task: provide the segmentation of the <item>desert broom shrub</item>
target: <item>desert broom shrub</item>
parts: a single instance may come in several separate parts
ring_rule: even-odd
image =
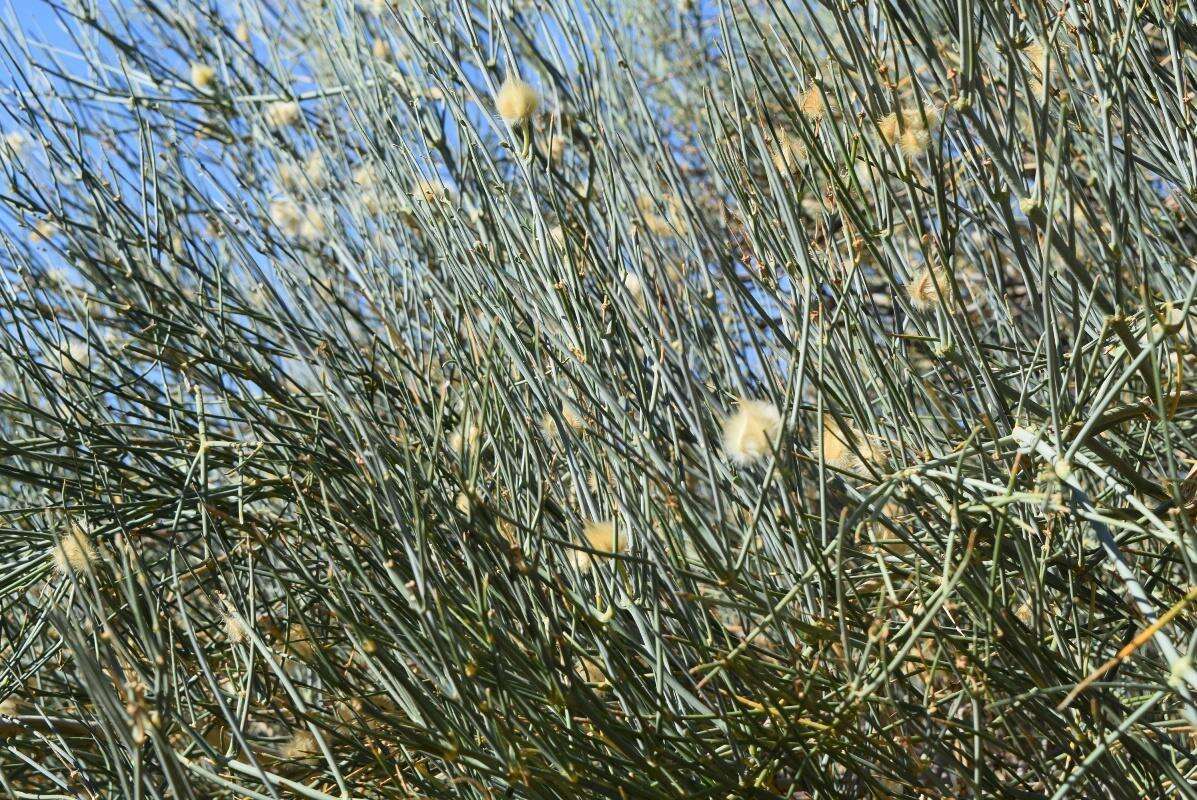
[[[38,1],[45,14],[7,18],[0,34],[0,406],[0,794],[12,797],[281,798],[1119,798],[1194,797],[1197,459],[1193,300],[1197,292],[1197,160],[1192,120],[1197,14],[1191,3],[906,2],[257,0],[234,3]]]

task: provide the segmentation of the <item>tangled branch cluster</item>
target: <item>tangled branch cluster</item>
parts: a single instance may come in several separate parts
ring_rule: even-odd
[[[849,0],[681,2],[606,0],[123,0],[53,0],[40,21],[12,18],[0,35],[0,739],[0,795],[16,798],[612,798],[1194,798],[1197,459],[1194,370],[1197,14],[1189,0]]]

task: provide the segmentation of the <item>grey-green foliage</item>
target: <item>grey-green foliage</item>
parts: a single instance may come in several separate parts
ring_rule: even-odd
[[[1189,1],[927,0],[832,2],[442,2],[63,0],[52,37],[14,7],[5,12],[0,274],[0,648],[0,793],[7,797],[605,798],[1194,797],[1194,572],[1193,387],[1195,10]],[[525,124],[499,120],[494,95],[512,73],[537,87],[541,109]],[[744,399],[748,427],[722,427]]]

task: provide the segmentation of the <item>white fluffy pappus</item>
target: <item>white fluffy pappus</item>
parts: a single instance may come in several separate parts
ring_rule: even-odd
[[[68,529],[59,539],[54,546],[52,555],[55,568],[60,575],[75,574],[86,572],[94,561],[97,554],[91,539],[86,530],[78,524],[71,524]]]
[[[518,77],[509,76],[500,87],[495,99],[495,107],[500,116],[509,124],[518,124],[528,121],[538,109],[540,104],[539,95],[533,87]]]
[[[768,455],[776,448],[782,427],[781,415],[777,407],[770,402],[741,398],[736,412],[727,417],[723,424],[722,441],[724,452],[734,462],[745,464],[756,461]]]
[[[622,552],[626,547],[625,537],[617,534],[615,523],[611,520],[593,520],[585,522],[582,532],[588,546],[599,553],[613,553]],[[598,556],[594,554],[580,550],[573,550],[571,556],[575,567],[582,572],[586,572],[590,570]]]
[[[269,104],[264,111],[264,116],[268,125],[273,128],[283,128],[297,125],[302,117],[302,110],[298,102],[292,101],[277,101]]]
[[[217,75],[216,69],[207,64],[199,62],[195,62],[190,65],[190,81],[197,89],[204,92],[208,92],[215,86]]]

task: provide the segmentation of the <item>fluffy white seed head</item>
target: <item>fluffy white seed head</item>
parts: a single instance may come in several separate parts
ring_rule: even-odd
[[[551,137],[548,148],[550,159],[553,163],[559,163],[564,155],[566,144],[565,138],[561,134],[556,134]]]
[[[778,171],[784,173],[794,173],[799,171],[808,159],[808,153],[805,143],[799,138],[784,130],[780,130],[776,135],[771,154],[771,160]]]
[[[617,535],[615,523],[609,519],[599,521],[587,521],[583,527],[583,537],[590,548],[601,553],[609,553],[622,552],[626,544],[622,536]],[[574,549],[572,556],[575,566],[582,572],[588,571],[593,565],[597,556],[590,553]]]
[[[297,203],[290,199],[285,198],[271,202],[269,213],[271,221],[286,235],[290,237],[297,237],[301,235],[305,219],[304,212]]]
[[[246,641],[248,637],[248,633],[246,627],[234,608],[229,604],[226,603],[222,623],[228,641],[232,643],[240,643]]]
[[[309,206],[303,210],[302,221],[299,231],[300,237],[310,243],[319,242],[327,233],[327,224],[323,215],[318,209]]]
[[[533,87],[517,77],[509,76],[501,86],[495,99],[496,110],[506,122],[513,125],[526,122],[533,116],[539,107],[540,101],[539,95]]]
[[[304,159],[303,166],[304,172],[307,182],[314,188],[321,188],[328,184],[329,172],[328,162],[320,150],[314,150]]]
[[[931,142],[931,133],[938,123],[939,119],[938,111],[932,107],[927,106],[922,109],[916,108],[890,114],[880,120],[878,127],[884,140],[891,145],[897,145],[902,152],[910,158],[926,152]]]
[[[883,448],[850,424],[845,428],[841,427],[832,415],[826,414],[823,418],[823,430],[821,449],[824,460],[829,465],[845,471],[858,471],[862,469],[866,460],[870,463],[878,465],[884,462],[887,456]]]
[[[1193,662],[1191,656],[1185,655],[1173,660],[1170,665],[1169,676],[1167,681],[1170,686],[1176,688],[1182,686],[1185,682],[1186,676],[1193,667]]]
[[[585,426],[585,418],[575,404],[569,401],[564,401],[561,407],[561,415],[563,420],[569,427],[575,431],[581,431]]]
[[[83,527],[73,523],[54,545],[53,552],[53,562],[58,573],[62,575],[83,573],[87,571],[96,558],[96,551],[89,535]]]
[[[804,116],[812,120],[817,120],[822,118],[828,111],[828,105],[819,86],[815,85],[811,85],[800,98],[800,109]]]
[[[217,74],[215,68],[207,64],[197,62],[193,62],[190,66],[190,78],[191,82],[198,90],[206,92],[210,90],[215,86]]]
[[[923,312],[929,311],[937,307],[941,296],[945,303],[950,302],[952,298],[945,276],[937,270],[930,267],[923,267],[906,286],[908,297],[913,308],[918,311]]]
[[[450,434],[448,442],[450,449],[461,456],[467,453],[477,445],[481,437],[481,430],[476,424],[463,422]]]
[[[305,729],[294,732],[283,748],[283,754],[286,759],[296,761],[304,761],[314,759],[320,755],[319,745],[314,735]]]
[[[374,164],[370,163],[364,163],[353,170],[352,175],[352,179],[355,184],[360,187],[367,188],[375,186],[377,182],[377,170]]]
[[[267,124],[274,128],[283,128],[297,125],[302,117],[302,111],[298,102],[292,101],[274,101],[265,108],[264,114]]]
[[[782,425],[781,416],[777,407],[769,402],[744,398],[740,400],[737,411],[728,417],[723,424],[722,439],[724,452],[734,462],[747,464],[763,458],[776,448]]]
[[[624,288],[637,304],[643,307],[645,300],[645,296],[643,283],[640,277],[634,272],[628,271],[625,275],[623,281]]]
[[[29,140],[22,131],[11,131],[3,136],[3,142],[0,146],[0,161],[10,157],[18,158],[23,155]]]
[[[845,470],[853,470],[860,464],[859,460],[849,444],[849,439],[832,416],[824,414],[821,444],[822,456],[827,464]]]
[[[63,344],[59,353],[59,363],[63,373],[76,378],[88,370],[90,350],[86,341],[76,340]]]

